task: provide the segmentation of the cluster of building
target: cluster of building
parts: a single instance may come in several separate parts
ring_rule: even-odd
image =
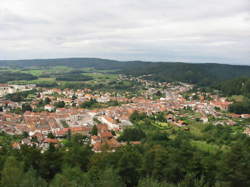
[[[90,141],[94,151],[98,152],[107,146],[111,151],[125,144],[117,141],[117,137],[125,127],[133,125],[129,119],[131,114],[135,111],[143,112],[149,115],[156,113],[169,111],[173,113],[166,116],[167,121],[172,124],[178,126],[186,126],[187,124],[182,120],[177,119],[174,111],[189,108],[201,115],[200,119],[205,123],[209,122],[208,116],[218,117],[222,113],[216,109],[226,110],[230,104],[225,98],[221,98],[215,95],[210,95],[211,100],[206,100],[201,93],[196,93],[199,100],[185,99],[182,94],[192,89],[192,85],[181,83],[177,84],[163,83],[157,83],[157,87],[153,87],[153,82],[137,79],[142,82],[147,88],[144,96],[130,98],[114,96],[110,93],[96,93],[89,89],[76,90],[68,89],[61,90],[56,88],[50,89],[40,88],[36,98],[29,102],[34,109],[41,100],[49,99],[50,102],[44,105],[44,111],[36,112],[27,111],[22,114],[16,114],[6,110],[0,112],[0,130],[11,135],[20,135],[25,132],[28,136],[20,142],[13,143],[13,147],[19,148],[21,144],[34,145],[46,149],[49,144],[59,145],[61,141],[71,134],[79,134],[88,137]],[[123,104],[122,105],[90,110],[78,107],[83,103],[94,98],[97,102],[104,103],[114,100]],[[1,102],[7,105],[14,107],[20,106],[20,103],[9,101],[2,98]],[[163,93],[163,97],[155,100],[150,97],[157,92],[157,89]],[[20,87],[15,87],[21,90],[34,89],[33,84]],[[65,108],[56,108],[54,103],[61,101],[65,103]],[[95,124],[98,129],[98,135],[91,136],[91,130]],[[11,88],[6,85],[6,88],[11,89],[14,88],[12,84]],[[3,92],[2,95],[6,94],[8,92]],[[141,142],[131,142],[137,144]]]
[[[14,85],[4,84],[0,84],[0,97],[2,97],[8,94],[17,93],[15,92],[28,91],[33,89],[37,86],[33,84],[27,85]]]

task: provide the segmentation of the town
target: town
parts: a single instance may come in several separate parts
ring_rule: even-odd
[[[120,79],[124,80],[135,81],[142,85],[145,89],[140,96],[130,98],[110,92],[103,93],[88,89],[79,89],[75,90],[71,89],[45,88],[40,88],[35,85],[0,85],[0,94],[2,97],[0,101],[1,112],[0,113],[0,128],[2,132],[11,135],[21,135],[26,134],[26,136],[18,142],[13,142],[12,147],[19,149],[22,144],[31,146],[35,145],[45,151],[51,143],[57,146],[62,146],[61,141],[71,135],[83,135],[92,146],[94,152],[101,152],[102,148],[106,147],[111,151],[126,144],[126,142],[119,142],[117,139],[124,129],[134,125],[130,120],[130,116],[135,112],[145,113],[147,115],[153,115],[159,113],[163,113],[167,124],[188,130],[190,124],[181,118],[186,117],[194,120],[198,120],[204,123],[211,123],[211,119],[218,119],[213,121],[213,125],[236,125],[235,119],[244,118],[250,118],[250,115],[245,114],[241,115],[225,113],[231,103],[225,98],[214,94],[202,92],[192,92],[194,85],[179,82],[177,83],[169,83],[165,82],[159,83],[152,81],[144,80],[143,77],[127,77],[120,74]],[[28,93],[29,99],[23,100],[17,100],[16,94]],[[182,109],[193,111],[193,114],[180,114]],[[246,128],[244,133],[249,134],[249,128]],[[131,144],[139,144],[139,141],[132,141]],[[96,128],[96,132],[92,133],[94,128]]]

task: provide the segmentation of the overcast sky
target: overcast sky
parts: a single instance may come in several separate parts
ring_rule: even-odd
[[[0,0],[0,59],[56,58],[57,57],[95,57],[108,58],[120,60],[142,60],[165,61],[204,62],[211,62],[235,64],[243,64],[250,65],[250,0]]]

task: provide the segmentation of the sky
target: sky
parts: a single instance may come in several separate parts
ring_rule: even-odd
[[[137,0],[0,0],[0,60],[16,59],[53,58],[76,57],[89,57],[106,58],[120,60],[172,61],[193,62],[207,62],[250,65],[250,0]]]

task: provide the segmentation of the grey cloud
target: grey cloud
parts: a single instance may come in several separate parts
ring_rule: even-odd
[[[92,0],[74,0],[70,1],[66,0],[36,0],[1,0],[0,9],[0,53],[4,59],[27,58],[49,58],[58,57],[85,56],[111,58],[123,60],[133,60],[137,59],[158,61],[171,60],[201,62],[213,62],[250,64],[250,54],[248,50],[250,47],[249,0],[209,0],[205,1],[193,0],[178,1],[174,0],[108,0],[104,1]]]

